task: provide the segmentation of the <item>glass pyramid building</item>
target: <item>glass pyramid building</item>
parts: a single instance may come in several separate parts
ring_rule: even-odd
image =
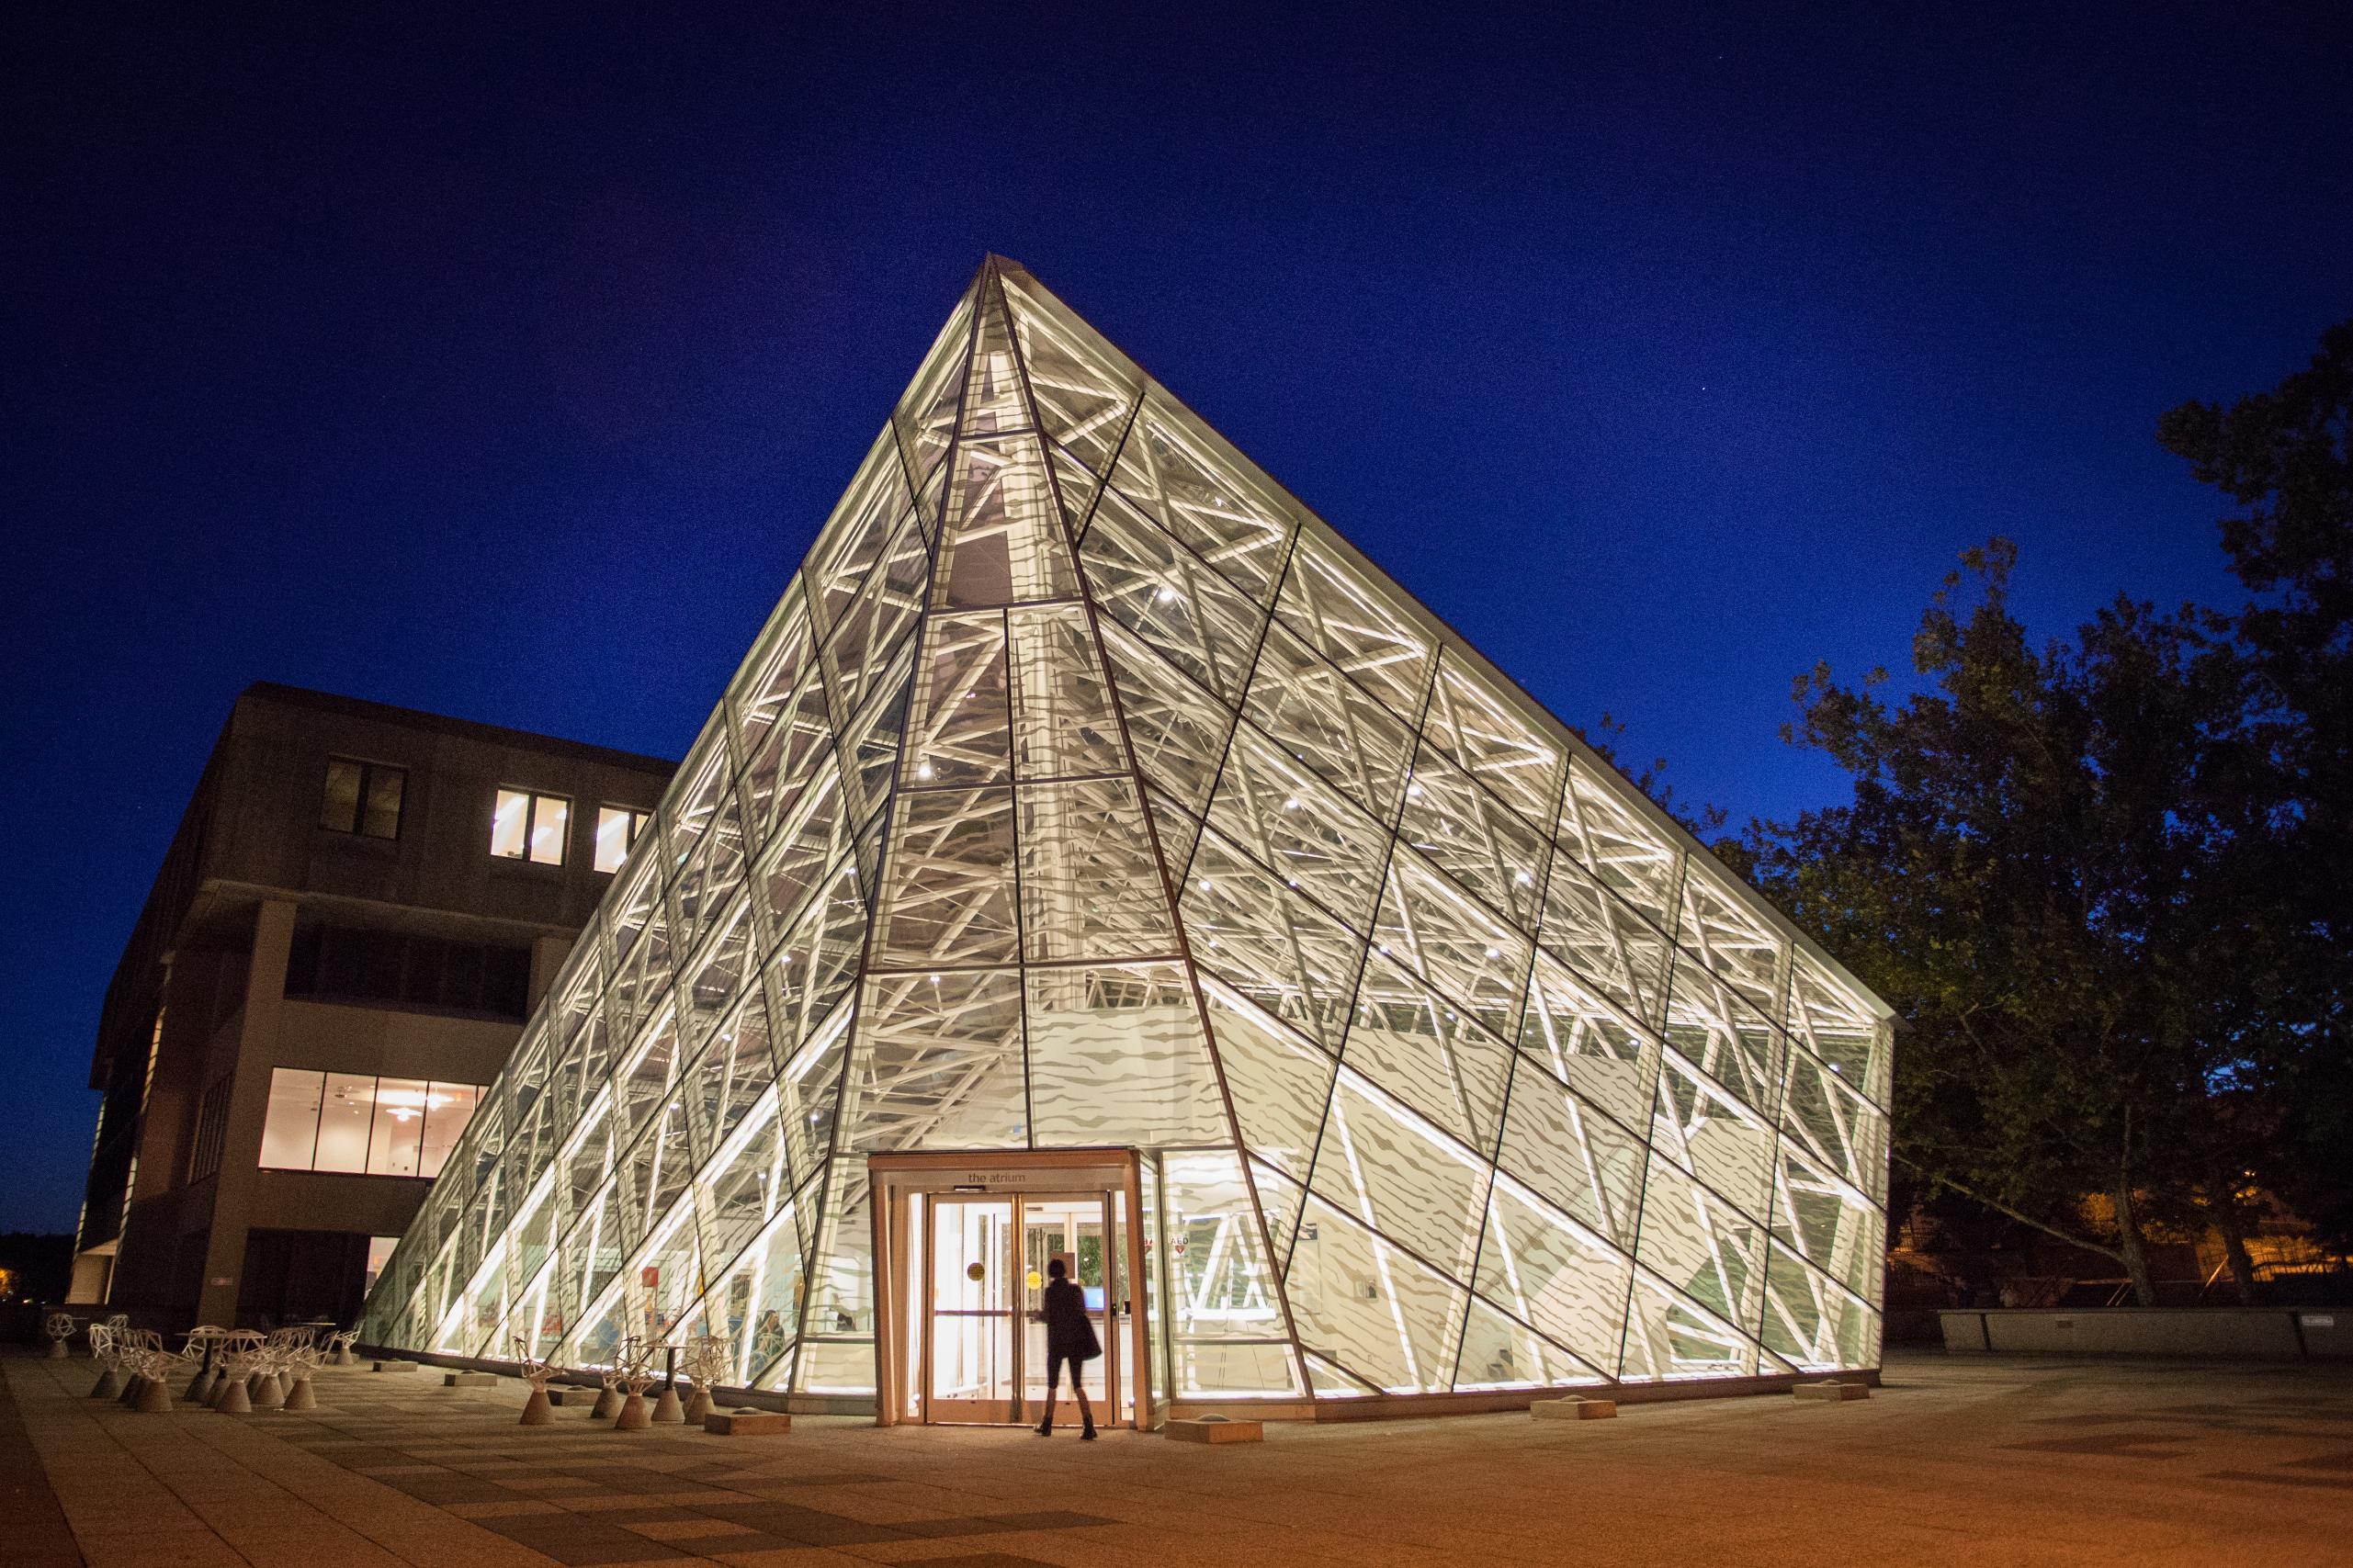
[[[624,1338],[725,1341],[730,1383],[852,1409],[887,1384],[874,1170],[908,1151],[1119,1150],[1137,1170],[1146,1409],[1259,1399],[1303,1415],[1326,1402],[1871,1368],[1879,1357],[1890,1057],[1888,1010],[1487,661],[1012,262],[983,265],[735,677],[368,1300],[363,1338],[384,1348],[600,1365]]]

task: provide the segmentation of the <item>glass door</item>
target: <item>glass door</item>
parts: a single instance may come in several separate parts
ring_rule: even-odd
[[[1077,1368],[1099,1424],[1116,1425],[1120,1415],[1106,1404],[1106,1391],[1119,1391],[1117,1337],[1114,1331],[1116,1250],[1111,1193],[1096,1193],[1080,1197],[1022,1200],[1024,1324],[1023,1389],[1025,1418],[1044,1416],[1050,1365],[1042,1314],[1049,1262],[1058,1257],[1083,1293],[1087,1314],[1104,1354]],[[1066,1371],[1056,1387],[1055,1423],[1076,1424],[1081,1416]]]
[[[1019,1419],[1015,1306],[1019,1298],[1012,1274],[1015,1203],[1011,1199],[933,1198],[930,1223],[923,1227],[929,1257],[921,1382],[926,1421],[1007,1425]]]

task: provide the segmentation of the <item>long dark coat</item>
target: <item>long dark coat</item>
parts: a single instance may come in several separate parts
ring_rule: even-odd
[[[1044,1288],[1043,1305],[1048,1353],[1079,1361],[1091,1360],[1102,1355],[1100,1342],[1086,1311],[1082,1289],[1066,1279],[1049,1280]]]

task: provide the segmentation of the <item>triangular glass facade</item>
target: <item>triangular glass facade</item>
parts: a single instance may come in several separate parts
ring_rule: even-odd
[[[1566,730],[1017,266],[992,257],[963,299],[735,678],[369,1299],[365,1337],[389,1347],[599,1364],[623,1336],[724,1338],[735,1384],[840,1397],[877,1386],[868,1154],[1132,1146],[1144,1157],[1154,1387],[1174,1399],[1338,1399],[1857,1368],[1877,1364],[1890,1060],[1887,1012]]]

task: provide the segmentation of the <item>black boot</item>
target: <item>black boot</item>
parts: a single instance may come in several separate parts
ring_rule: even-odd
[[[1052,1432],[1052,1419],[1050,1415],[1035,1429],[1036,1434],[1041,1437],[1050,1437]]]
[[[1084,1426],[1080,1436],[1082,1440],[1094,1440],[1096,1437],[1096,1430],[1091,1419],[1089,1419]]]

